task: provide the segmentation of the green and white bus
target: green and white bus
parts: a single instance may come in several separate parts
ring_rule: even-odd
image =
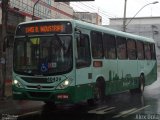
[[[19,99],[34,100],[47,102],[64,103],[64,104],[71,103],[75,103],[86,100],[91,101],[95,98],[98,99],[103,99],[105,96],[129,90],[143,92],[145,86],[154,82],[157,78],[157,65],[155,49],[155,43],[153,39],[127,33],[107,28],[76,20],[56,19],[51,19],[47,20],[39,20],[21,23],[17,27],[15,34],[14,46],[13,69],[13,99]]]

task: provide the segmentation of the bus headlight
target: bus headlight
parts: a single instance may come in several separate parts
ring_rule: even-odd
[[[65,80],[58,85],[57,88],[58,89],[64,89],[70,85],[72,81],[68,79]]]
[[[23,85],[17,80],[13,80],[12,84],[17,87],[19,88],[23,88]]]

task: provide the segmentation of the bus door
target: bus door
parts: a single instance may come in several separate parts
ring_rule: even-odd
[[[76,44],[76,94],[77,92],[76,97],[79,100],[86,99],[90,98],[92,95],[92,84],[91,86],[92,80],[92,74],[90,64],[91,66],[91,59],[90,48],[89,35],[89,31],[84,29],[80,29],[79,28],[80,32],[75,34]]]

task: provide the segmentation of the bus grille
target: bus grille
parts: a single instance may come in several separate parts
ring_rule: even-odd
[[[50,97],[50,93],[46,92],[28,92],[31,97],[36,98],[46,98]]]
[[[29,83],[53,83],[51,82],[50,82],[46,79],[48,78],[35,78],[25,77],[21,77],[23,80]]]
[[[41,89],[53,89],[55,87],[53,86],[41,86]],[[27,86],[27,88],[36,89],[40,89],[36,86]]]

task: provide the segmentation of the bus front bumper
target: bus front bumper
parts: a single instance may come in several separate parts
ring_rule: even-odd
[[[73,91],[75,91],[72,89],[75,89],[71,87],[69,88],[68,88],[64,90],[56,90],[52,91],[42,90],[31,90],[25,89],[13,88],[13,99],[18,100],[28,100],[43,101],[52,101],[56,103],[75,103],[73,102],[74,100],[74,95]]]

